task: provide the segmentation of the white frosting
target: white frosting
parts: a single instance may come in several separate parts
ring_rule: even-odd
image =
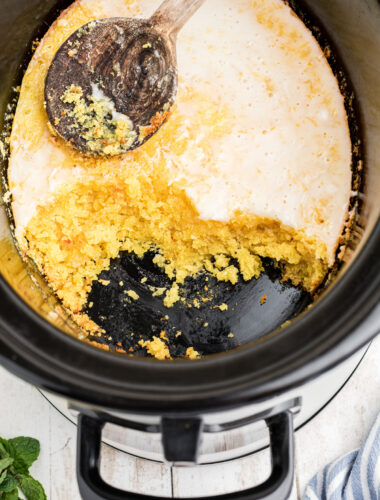
[[[223,137],[215,138],[205,151],[200,142],[208,133],[207,126],[200,126],[196,139],[189,139],[186,127],[177,133],[186,143],[186,149],[180,156],[165,152],[173,182],[180,181],[198,209],[201,218],[228,221],[237,209],[277,219],[325,242],[332,259],[347,213],[351,182],[351,146],[345,110],[336,80],[318,44],[309,31],[281,0],[260,0],[255,8],[253,0],[207,0],[179,34],[177,48],[180,85],[190,85],[211,101],[229,109],[228,125]],[[19,232],[35,212],[36,206],[47,201],[60,184],[73,180],[73,172],[59,169],[60,151],[46,139],[44,149],[31,154],[26,144],[14,145],[10,166],[10,181],[13,193],[15,217]],[[162,0],[80,0],[80,6],[98,17],[129,16],[150,17]],[[271,19],[271,9],[275,9],[285,29],[279,33],[279,25],[273,27],[262,22],[260,14],[264,5]],[[190,106],[178,100],[178,110],[188,116],[189,127],[201,104],[195,100]],[[75,176],[81,175],[80,169],[75,169]]]

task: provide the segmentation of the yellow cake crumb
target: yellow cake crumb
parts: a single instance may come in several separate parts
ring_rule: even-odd
[[[218,308],[222,311],[224,311],[228,310],[228,305],[224,303],[221,304],[214,307],[217,308]]]
[[[90,341],[90,345],[91,344],[95,346],[100,349],[107,351],[111,350],[110,349],[108,345],[99,343],[99,342],[94,341]]]
[[[99,281],[102,285],[107,286],[110,284],[110,280],[99,279],[98,281]]]
[[[149,286],[150,291],[152,291],[152,296],[155,297],[163,295],[163,294],[166,290],[166,288],[164,287],[158,287],[158,288],[151,286]]]
[[[160,333],[160,338],[166,341],[167,343],[169,340],[168,338],[165,330],[162,330]]]
[[[228,267],[230,259],[228,256],[221,254],[219,254],[215,256],[215,266],[221,269]]]
[[[200,301],[196,298],[194,299],[193,300],[193,305],[194,307],[199,309],[200,307]]]
[[[179,288],[177,283],[175,282],[169,290],[167,290],[165,297],[163,301],[164,305],[169,308],[173,306],[179,299]]]
[[[153,335],[153,340],[149,340],[145,341],[141,340],[137,343],[142,347],[145,348],[149,354],[156,358],[160,360],[171,359],[171,358],[168,346],[159,338]]]
[[[195,350],[194,351],[194,347],[188,347],[186,351],[185,357],[192,360],[198,359],[200,358],[200,354]]]
[[[134,300],[138,300],[139,299],[139,295],[133,290],[130,290],[126,291],[126,294]]]

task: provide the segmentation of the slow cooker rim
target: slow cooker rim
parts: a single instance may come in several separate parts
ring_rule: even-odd
[[[380,244],[380,219],[360,253],[353,262],[313,307],[278,335],[258,345],[248,345],[232,351],[195,362],[159,362],[155,360],[135,359],[107,353],[77,340],[56,328],[41,317],[24,302],[1,276],[0,283],[0,325],[1,333],[0,356],[4,365],[21,377],[53,392],[101,406],[138,411],[178,411],[199,406],[203,409],[229,405],[240,405],[249,400],[266,397],[302,384],[343,360],[371,339],[377,331],[363,332],[358,326],[380,301],[380,265],[377,255]],[[299,334],[310,339],[318,332],[318,321],[325,330],[322,340],[316,334],[313,342],[308,342],[292,356],[284,355],[282,361],[270,373],[264,370],[252,381],[255,372],[246,371],[252,362],[275,351],[282,352],[289,342],[293,344]],[[145,383],[133,381],[133,374],[138,369],[145,372]],[[103,372],[88,373],[88,366],[90,359],[96,367],[103,366]],[[342,317],[331,319],[331,310],[342,312]],[[189,386],[188,381],[198,379],[198,385]],[[123,373],[123,379],[115,379],[116,373]],[[349,300],[347,289],[351,291],[354,300]],[[174,373],[176,384],[171,385]],[[158,379],[161,385],[158,392]]]
[[[210,408],[228,404],[239,404],[251,398],[263,397],[298,385],[333,366],[364,344],[373,336],[373,331],[361,335],[356,327],[380,300],[380,273],[379,264],[376,260],[376,249],[380,248],[380,220],[367,243],[350,267],[310,311],[302,315],[291,325],[283,330],[282,334],[256,346],[248,346],[193,363],[184,362],[164,363],[153,360],[142,360],[126,358],[116,354],[114,356],[79,341],[60,331],[37,314],[18,296],[0,276],[0,361],[12,371],[46,389],[66,396],[104,406],[138,410],[148,409],[152,411],[172,408],[174,411],[201,404]],[[185,386],[176,385],[175,390],[164,393],[167,400],[162,401],[162,393],[157,394],[147,383],[131,390],[132,381],[123,380],[125,384],[109,384],[115,371],[115,366],[124,367],[127,362],[131,368],[130,373],[139,366],[156,374],[166,372],[167,384],[173,380],[173,373],[180,374],[182,380],[197,372],[204,373],[201,367],[207,367],[208,378],[204,378],[202,398],[196,391],[184,393]],[[259,380],[252,381],[252,373],[244,381],[232,372],[231,364],[243,360],[246,366],[261,353],[279,349],[290,338],[297,340],[298,333],[305,338],[304,327],[309,338],[316,334],[309,349],[300,349],[295,356],[284,357],[271,379],[266,371]],[[351,290],[360,295],[350,322],[345,324],[341,317],[329,325],[329,318],[323,318],[324,311],[332,309],[331,302],[335,303],[346,319],[351,303],[346,301],[346,311],[339,302],[339,297],[345,297],[345,283],[354,283],[356,287]],[[97,370],[91,377],[81,365],[74,373],[73,361],[80,364],[83,360],[87,362],[89,358],[93,359]],[[365,282],[361,282],[360,263],[365,270],[365,255],[371,254],[372,247],[372,261],[368,267]],[[47,338],[56,349],[55,356],[51,360],[43,348]],[[327,327],[322,341],[318,346],[318,329],[316,324],[319,320]],[[209,383],[214,369],[219,377],[229,378],[218,385]],[[100,363],[105,371],[107,364],[107,381],[98,375]],[[5,318],[13,310],[17,318]],[[327,338],[326,332],[331,332],[331,339]],[[21,327],[22,333],[12,329]],[[78,359],[73,355],[80,352]],[[358,309],[359,299],[362,307]]]

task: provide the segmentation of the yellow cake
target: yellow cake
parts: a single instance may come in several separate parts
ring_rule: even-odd
[[[179,89],[175,107],[166,124],[140,148],[124,155],[107,158],[84,157],[51,132],[44,106],[44,79],[55,52],[71,33],[92,19],[115,16],[148,17],[161,2],[152,0],[76,0],[53,24],[39,45],[24,76],[10,142],[11,151],[8,178],[16,227],[15,232],[21,251],[34,260],[64,305],[84,328],[94,331],[98,328],[81,312],[94,281],[124,249],[141,257],[148,249],[155,252],[154,262],[173,280],[173,287],[161,292],[164,305],[169,308],[180,298],[181,287],[186,277],[208,272],[219,280],[236,283],[239,275],[245,280],[257,278],[262,270],[261,257],[273,258],[282,269],[283,277],[311,292],[321,283],[331,265],[347,218],[351,181],[351,144],[343,98],[328,63],[313,36],[282,0],[208,0],[183,29],[178,38]],[[167,359],[162,339],[146,345],[149,351]],[[190,359],[198,356],[189,352]]]

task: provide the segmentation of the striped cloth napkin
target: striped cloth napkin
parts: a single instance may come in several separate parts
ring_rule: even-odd
[[[304,500],[380,500],[380,413],[360,449],[349,453],[344,456],[339,458],[327,466],[313,477],[307,488],[304,496]]]

